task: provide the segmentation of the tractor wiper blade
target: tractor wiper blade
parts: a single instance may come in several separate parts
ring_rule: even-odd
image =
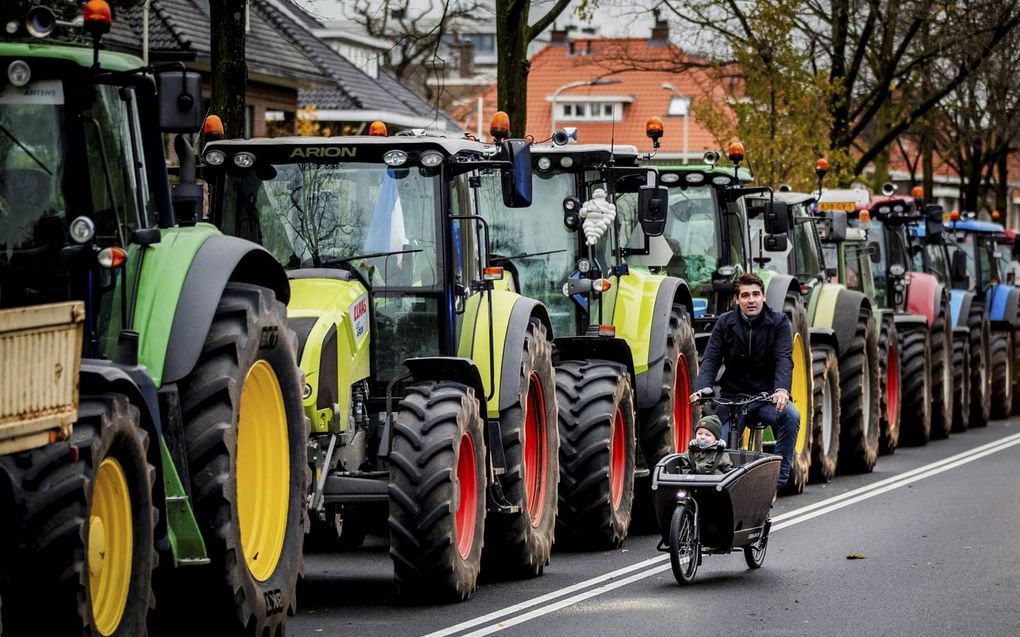
[[[503,260],[522,259],[561,253],[566,252],[566,249],[553,250],[530,253],[524,253],[511,256],[507,256],[496,253],[490,253],[490,256],[497,259]]]
[[[0,123],[0,131],[1,131],[16,144],[51,177],[53,176],[53,172],[28,148],[20,141],[16,138],[12,132]]]

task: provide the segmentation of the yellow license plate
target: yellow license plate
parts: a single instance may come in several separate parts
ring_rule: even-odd
[[[819,202],[818,207],[821,212],[834,211],[841,211],[852,212],[856,210],[856,204],[853,202]]]

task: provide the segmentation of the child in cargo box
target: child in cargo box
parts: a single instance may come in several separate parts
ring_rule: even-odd
[[[684,473],[704,474],[727,473],[732,467],[732,462],[726,449],[725,443],[721,439],[721,420],[717,416],[711,415],[700,419],[697,425],[695,433],[695,439],[690,442],[687,453],[681,456],[681,468]]]

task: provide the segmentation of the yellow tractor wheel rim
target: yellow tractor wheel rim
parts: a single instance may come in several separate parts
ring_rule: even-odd
[[[283,397],[276,374],[267,362],[260,360],[251,367],[242,386],[237,438],[237,504],[242,549],[248,569],[258,581],[266,581],[275,572],[282,552],[287,526],[290,480],[288,423]]]
[[[800,455],[804,453],[811,424],[811,416],[808,406],[810,387],[813,376],[810,361],[807,357],[801,334],[796,333],[793,340],[793,356],[794,366],[792,378],[792,399],[800,414],[800,423],[795,448],[795,455]]]
[[[101,461],[95,477],[89,519],[88,551],[89,591],[94,623],[99,634],[106,636],[114,633],[121,622],[128,599],[131,579],[133,548],[133,527],[130,495],[124,470],[117,460],[111,457]]]

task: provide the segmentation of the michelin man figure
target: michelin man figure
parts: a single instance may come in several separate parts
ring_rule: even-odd
[[[580,210],[580,215],[583,220],[582,228],[588,245],[595,245],[611,226],[616,218],[616,206],[607,200],[605,190],[597,187],[592,194],[592,198],[584,203]]]

